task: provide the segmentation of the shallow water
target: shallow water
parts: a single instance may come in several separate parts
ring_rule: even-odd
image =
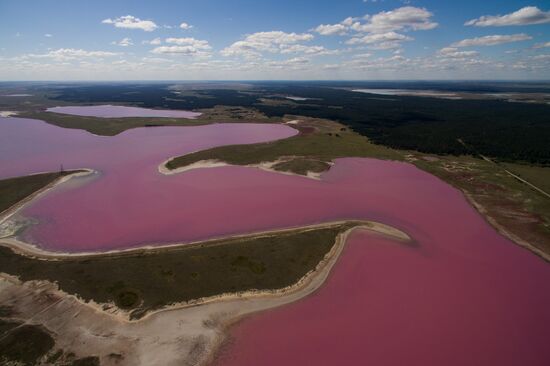
[[[105,118],[139,117],[154,117],[177,118],[183,118],[192,119],[201,115],[203,113],[178,110],[165,110],[113,105],[95,105],[93,106],[65,106],[48,108],[47,111],[51,112],[81,116],[85,116]]]
[[[101,171],[98,176],[79,180],[54,190],[23,211],[23,215],[40,220],[40,224],[27,231],[25,238],[51,250],[80,251],[122,248],[144,244],[189,241],[224,235],[349,218],[372,219],[401,228],[415,239],[415,245],[408,246],[365,232],[355,232],[325,285],[313,295],[299,302],[251,316],[234,327],[232,339],[217,362],[222,365],[364,365],[544,365],[550,357],[547,341],[550,337],[550,268],[546,262],[502,237],[466,202],[462,194],[438,179],[405,163],[355,158],[339,159],[320,181],[241,167],[201,169],[170,176],[159,174],[156,166],[168,157],[223,144],[263,141],[290,136],[297,131],[282,125],[248,124],[225,124],[194,127],[168,127],[130,130],[114,137],[98,137],[82,131],[61,129],[35,120],[0,118],[0,177],[55,169],[61,162],[67,168],[89,167]]]

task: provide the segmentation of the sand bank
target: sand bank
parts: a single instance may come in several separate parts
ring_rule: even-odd
[[[316,180],[321,180],[321,176],[323,173],[308,171],[306,175],[299,174],[288,171],[277,170],[273,168],[277,164],[286,162],[292,160],[296,156],[288,156],[286,157],[282,157],[274,161],[262,162],[258,164],[236,165],[230,164],[220,160],[215,159],[201,160],[185,166],[174,169],[167,168],[167,164],[175,158],[168,159],[158,166],[158,170],[161,174],[168,175],[173,175],[197,169],[215,168],[227,166],[239,166],[258,169],[270,172],[301,177],[304,177]]]

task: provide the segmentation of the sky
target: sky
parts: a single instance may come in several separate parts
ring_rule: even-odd
[[[550,2],[529,0],[467,0],[457,1],[435,0],[229,0],[134,1],[21,0],[0,0],[0,80],[340,80],[503,79],[550,80]]]

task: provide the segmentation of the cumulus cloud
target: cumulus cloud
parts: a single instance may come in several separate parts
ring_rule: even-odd
[[[549,42],[545,42],[536,44],[533,46],[533,48],[538,49],[542,48],[546,48],[550,47],[550,40]]]
[[[158,54],[178,54],[198,56],[203,56],[208,54],[207,51],[211,50],[211,46],[209,45],[208,41],[204,40],[200,40],[191,37],[187,37],[183,38],[168,38],[164,41],[172,46],[162,46],[154,48],[151,52]]]
[[[112,44],[124,47],[127,47],[133,45],[133,43],[131,39],[127,37],[125,38],[124,38],[118,42],[114,41]]]
[[[436,28],[438,24],[432,20],[433,14],[425,8],[421,8],[410,6],[406,6],[389,11],[385,11],[372,15],[366,15],[362,18],[349,17],[336,24],[322,24],[312,30],[322,35],[338,35],[353,34],[352,38],[346,41],[346,44],[353,45],[367,44],[372,49],[378,49],[383,50],[399,48],[402,42],[413,40],[414,38],[401,34],[403,32],[425,30]]]
[[[346,44],[354,45],[355,44],[363,44],[386,43],[396,43],[414,39],[408,36],[391,31],[386,33],[374,33],[370,34],[360,37],[355,37],[350,39],[346,41]]]
[[[308,55],[324,55],[335,54],[339,52],[335,50],[329,50],[322,46],[309,46],[298,44],[292,45],[283,45],[280,52],[284,54],[289,53],[302,53]]]
[[[431,20],[433,13],[424,8],[406,6],[389,11],[381,12],[371,16],[367,14],[364,18],[366,23],[355,22],[351,24],[351,28],[359,32],[386,33],[386,32],[402,30],[429,30],[437,27],[439,24]]]
[[[491,26],[528,25],[550,23],[550,11],[542,11],[538,8],[534,6],[529,6],[520,9],[512,13],[504,15],[489,16],[485,16],[465,22],[465,25],[470,26],[486,27]]]
[[[105,51],[89,51],[81,49],[61,48],[62,49],[52,50],[47,53],[43,54],[29,54],[22,57],[25,58],[48,58],[52,59],[56,61],[68,61],[86,58],[99,58],[110,57],[120,55],[120,53]]]
[[[188,30],[192,28],[193,28],[193,26],[185,22],[182,22],[179,26],[180,28],[184,30]]]
[[[306,33],[299,34],[297,33],[288,33],[280,31],[270,31],[268,32],[259,32],[248,35],[242,40],[236,42],[222,50],[221,54],[225,56],[243,56],[248,57],[259,56],[261,52],[266,52],[275,53],[282,52],[284,49],[303,41],[309,41],[313,39],[313,35]]]
[[[304,67],[306,65],[310,63],[310,60],[306,58],[302,57],[296,57],[287,60],[279,61],[271,61],[266,63],[265,65],[271,68],[280,69],[285,69],[289,68],[294,69],[300,69]]]
[[[382,12],[372,15],[364,15],[362,23],[360,18],[349,17],[337,24],[322,24],[312,30],[322,35],[342,35],[348,32],[353,31],[361,33],[386,33],[394,31],[427,30],[437,27],[437,23],[432,21],[433,14],[425,8],[421,8],[409,6],[407,6],[388,11]]]
[[[460,47],[483,46],[492,46],[501,44],[514,42],[528,40],[532,39],[532,37],[526,34],[522,33],[521,34],[503,35],[492,35],[473,38],[469,39],[465,39],[461,41],[453,43],[450,47]]]
[[[159,27],[151,20],[142,20],[138,18],[131,15],[122,16],[114,19],[108,18],[103,20],[102,23],[107,24],[112,24],[117,28],[136,29],[140,29],[149,32],[153,31]]]
[[[538,55],[530,57],[534,60],[539,60],[550,61],[550,54],[541,54],[543,55]]]
[[[185,37],[183,38],[169,38],[165,39],[166,44],[167,43],[181,45],[191,45],[197,48],[198,49],[211,49],[207,40],[200,40],[190,37]]]
[[[453,47],[446,47],[438,51],[438,54],[440,57],[456,59],[463,59],[465,58],[477,56],[479,53],[476,51],[461,51],[457,48]]]
[[[348,28],[349,27],[344,24],[339,23],[341,24],[322,24],[313,29],[313,31],[325,36],[334,35],[341,35],[345,34]]]
[[[160,45],[162,43],[161,38],[157,38],[151,40],[147,40],[141,42],[144,44],[157,45]]]
[[[356,54],[352,56],[352,58],[357,59],[364,59],[369,58],[373,55],[370,53],[362,53],[360,54]]]
[[[45,36],[44,37],[50,38],[54,36],[53,35],[48,33],[47,33],[43,35]]]

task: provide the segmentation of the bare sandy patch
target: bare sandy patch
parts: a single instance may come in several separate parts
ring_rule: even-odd
[[[14,111],[0,111],[0,117],[4,117],[5,118],[17,115],[20,112]]]

